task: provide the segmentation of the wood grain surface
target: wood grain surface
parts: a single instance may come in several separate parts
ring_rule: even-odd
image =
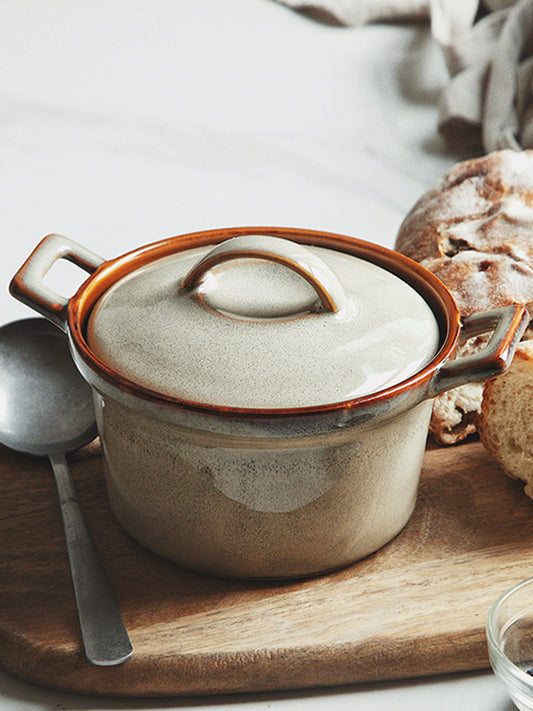
[[[504,589],[533,573],[533,503],[523,493],[521,483],[508,479],[477,442],[426,451],[417,507],[407,527],[382,550],[346,569],[311,579],[289,582],[253,582],[219,579],[190,572],[149,553],[121,530],[107,504],[99,448],[98,441],[70,457],[73,475],[87,519],[115,592],[134,647],[134,657],[119,667],[96,667],[87,662],[83,654],[53,478],[46,460],[27,457],[0,447],[0,665],[12,675],[47,687],[91,694],[152,696],[207,694],[290,689],[412,677],[488,667],[484,625],[490,606]]]

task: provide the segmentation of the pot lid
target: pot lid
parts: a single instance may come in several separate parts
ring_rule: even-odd
[[[326,405],[350,400],[396,385],[422,369],[436,355],[440,333],[433,311],[420,294],[399,277],[366,260],[326,247],[304,246],[282,238],[263,235],[243,235],[217,245],[184,251],[153,261],[120,279],[100,297],[88,321],[87,340],[95,355],[121,375],[149,389],[184,400],[212,406],[252,409],[282,409]]]

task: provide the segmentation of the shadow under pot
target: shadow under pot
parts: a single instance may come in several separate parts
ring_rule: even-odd
[[[11,293],[67,331],[75,363],[93,390],[110,504],[121,525],[144,546],[167,558],[202,572],[245,578],[288,578],[312,575],[348,565],[384,546],[405,526],[414,508],[434,395],[464,383],[497,375],[507,367],[529,318],[522,307],[510,307],[460,320],[456,304],[444,285],[423,267],[392,251],[354,238],[309,230],[247,227],[200,232],[162,240],[108,261],[63,236],[49,235],[40,243],[12,280]],[[52,292],[45,284],[46,271],[59,258],[71,260],[90,275],[70,300]],[[453,359],[459,339],[493,331],[486,349],[475,356]]]

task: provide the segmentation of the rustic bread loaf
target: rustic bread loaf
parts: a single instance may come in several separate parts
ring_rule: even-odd
[[[487,449],[498,461],[507,475],[525,482],[525,493],[533,499],[533,340],[520,342],[510,368],[504,374],[490,380],[485,384],[478,426],[481,441]]]
[[[430,190],[421,197],[408,214],[400,227],[395,246],[396,250],[421,263],[442,280],[455,298],[462,316],[511,304],[523,304],[533,315],[533,151],[499,151],[480,158],[465,161],[456,165]],[[431,429],[434,439],[441,444],[454,444],[474,432],[481,405],[481,385],[466,385],[438,396],[435,401]],[[483,346],[483,338],[463,347],[469,352]]]

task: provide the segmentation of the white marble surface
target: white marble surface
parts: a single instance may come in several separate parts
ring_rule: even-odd
[[[392,247],[399,223],[416,198],[456,161],[436,137],[436,100],[446,77],[442,60],[425,27],[382,25],[359,28],[322,26],[269,0],[182,0],[122,1],[4,0],[0,7],[0,190],[3,257],[0,263],[0,323],[33,314],[7,294],[7,283],[41,236],[52,231],[65,234],[108,258],[145,243],[190,230],[245,224],[289,225],[343,232]],[[59,694],[21,683],[0,672],[0,706],[4,711],[66,709],[119,709],[316,710],[330,707],[374,711],[385,709],[460,709],[506,711],[513,707],[491,672],[303,692],[202,699],[106,700]],[[50,272],[50,283],[67,296],[81,276],[63,264]]]

